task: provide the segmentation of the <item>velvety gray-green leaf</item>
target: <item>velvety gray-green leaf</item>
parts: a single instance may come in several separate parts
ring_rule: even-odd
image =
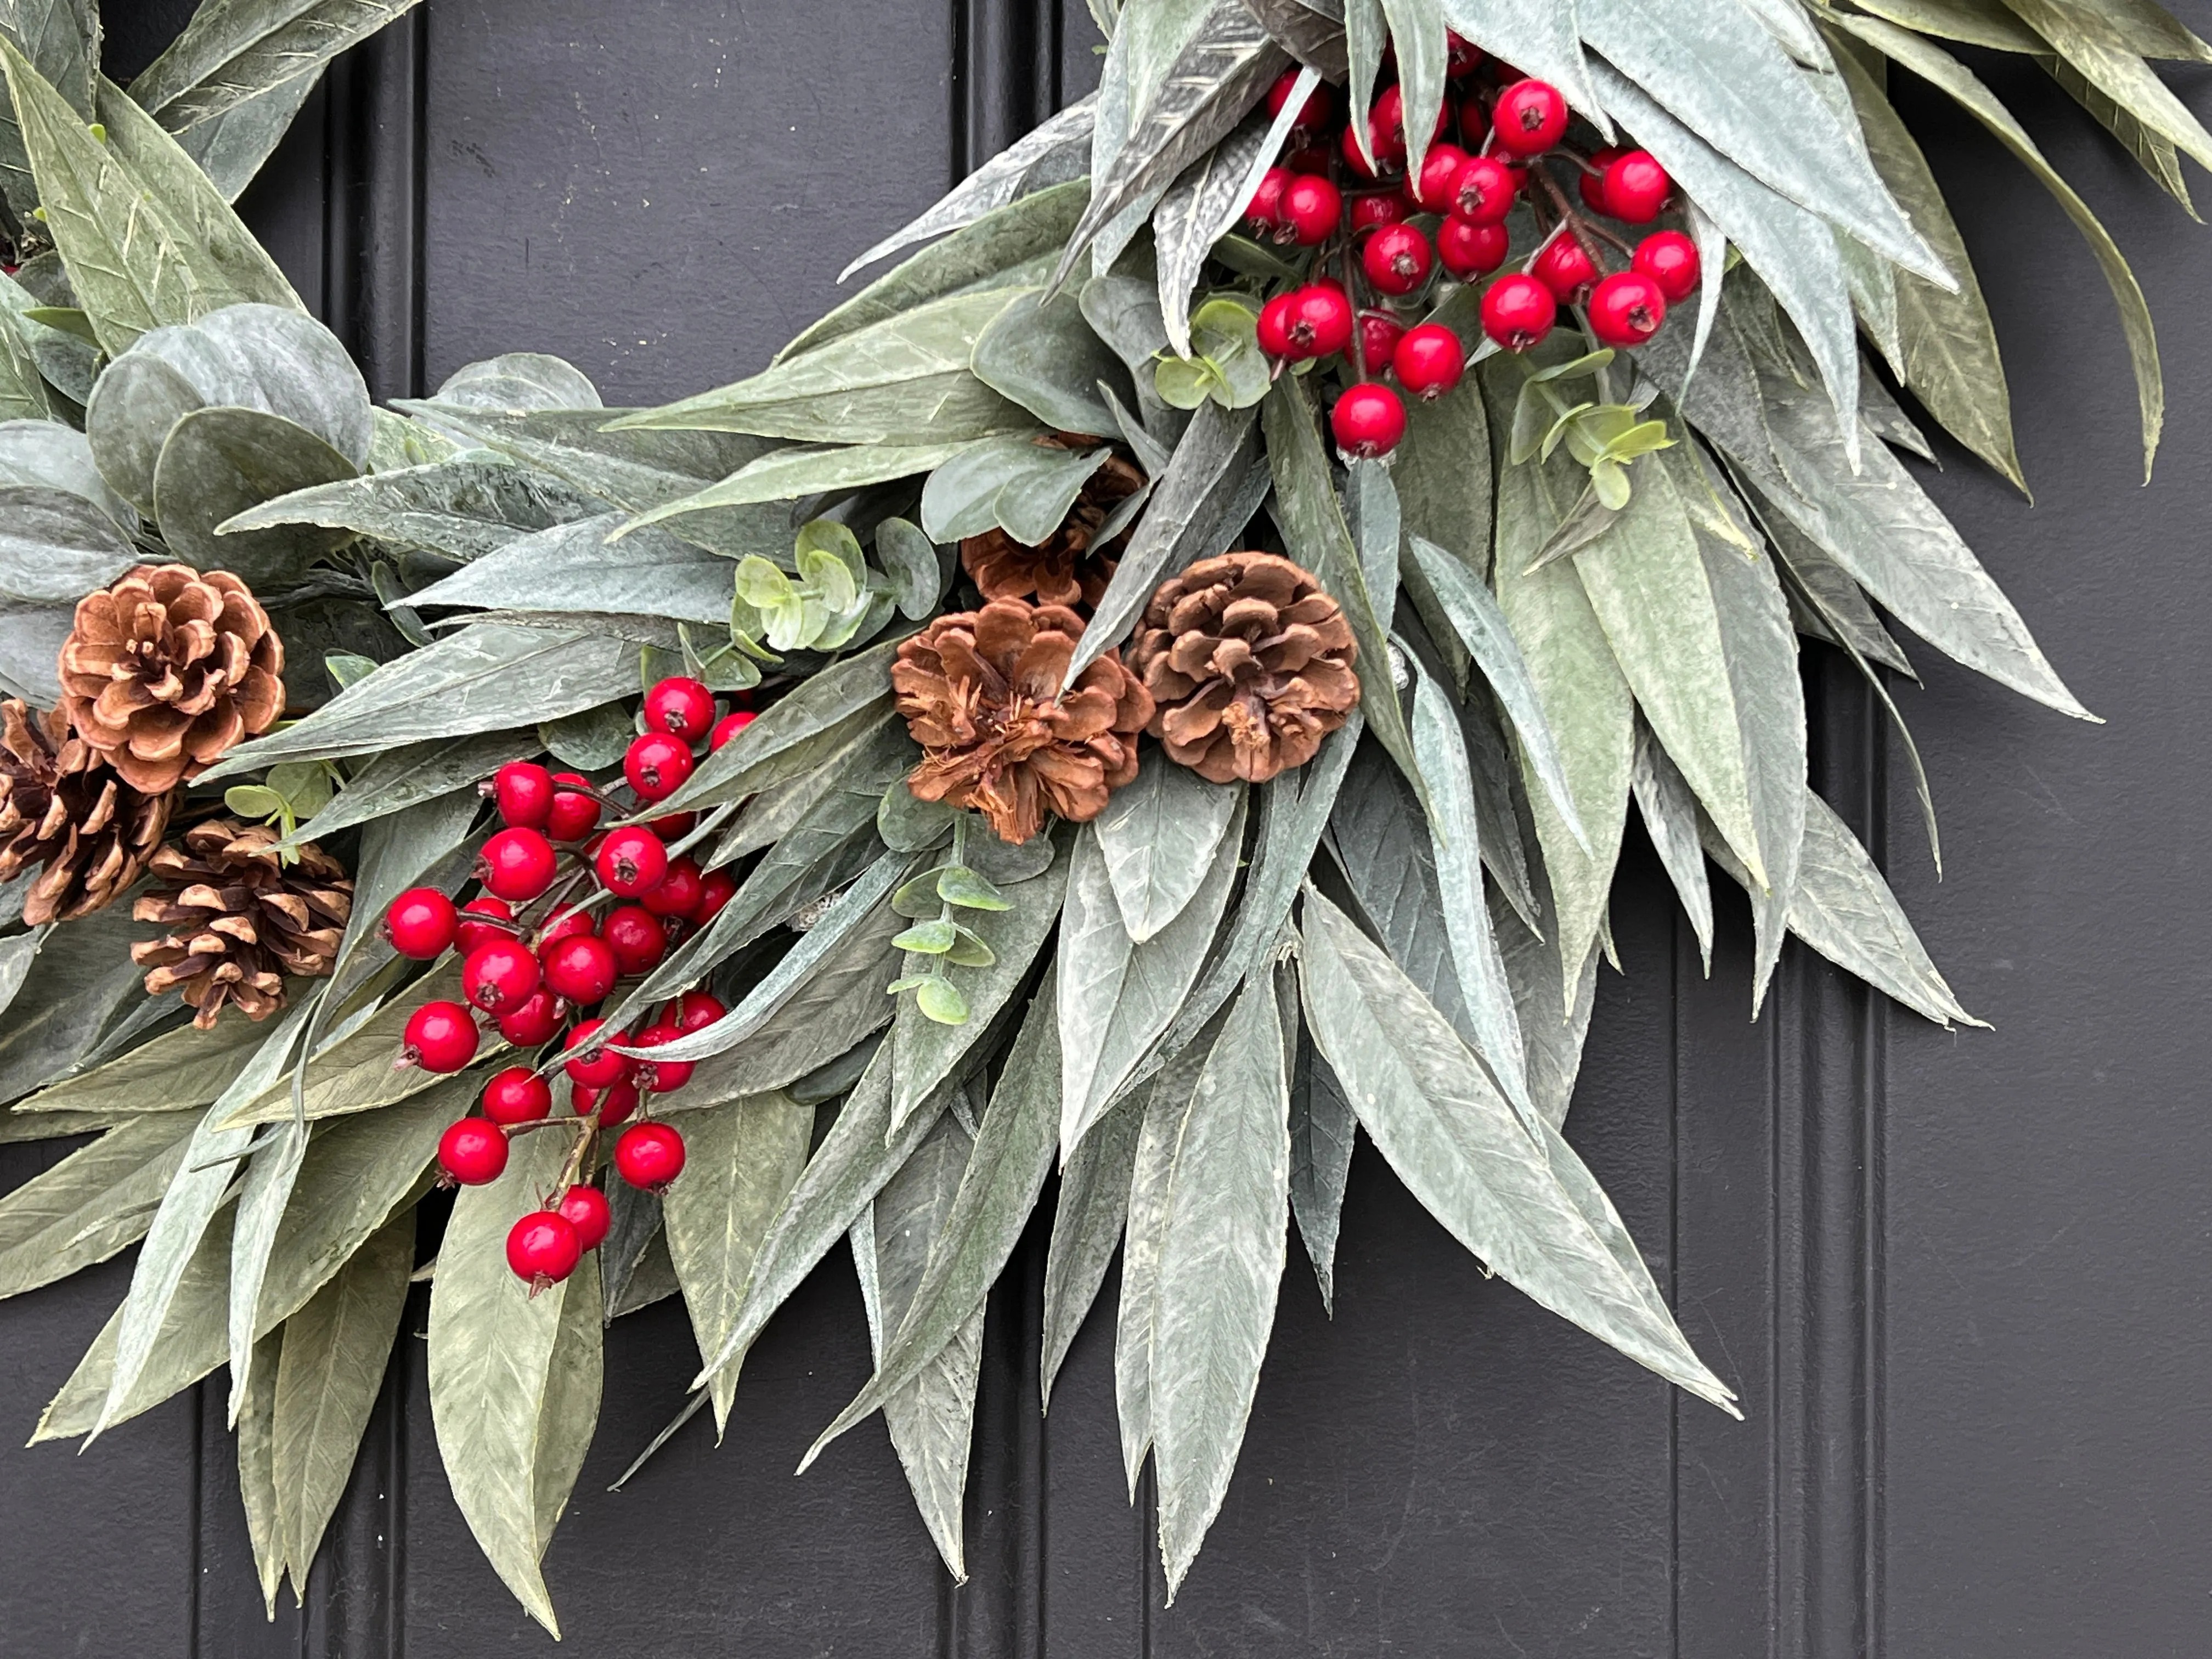
[[[1048,1405],[1057,1373],[1094,1303],[1121,1237],[1138,1139],[1145,1116],[1146,1096],[1141,1090],[1110,1109],[1092,1127],[1063,1165],[1045,1273],[1040,1382],[1042,1400]]]
[[[1130,940],[1141,945],[1171,922],[1201,888],[1242,796],[1242,786],[1212,784],[1189,768],[1170,763],[1163,751],[1150,751],[1143,757],[1136,779],[1115,791],[1093,829]]]

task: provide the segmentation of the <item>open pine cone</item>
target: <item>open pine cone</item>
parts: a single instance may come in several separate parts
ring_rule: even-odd
[[[1315,577],[1286,558],[1259,551],[1233,551],[1194,564],[1159,587],[1150,602],[1129,650],[1130,668],[1141,676],[1157,707],[1148,729],[1162,740],[1170,757],[1212,781],[1262,781],[1312,758],[1325,735],[1340,726],[1361,694],[1352,667],[1358,653],[1348,623]]]
[[[1103,811],[1110,791],[1133,780],[1138,769],[1136,738],[1152,714],[1152,700],[1112,650],[1085,668],[1065,698],[1058,691],[1085,624],[1071,609],[999,599],[974,612],[946,614],[901,646],[891,674],[899,708],[926,757],[908,781],[918,799],[979,809],[1000,838],[1018,845],[1038,831],[1047,811],[1072,822],[1087,821]]]
[[[64,705],[78,735],[104,756],[130,784],[148,793],[169,790],[210,764],[242,738],[266,731],[283,709],[283,646],[268,617],[243,581],[228,572],[199,573],[182,565],[140,566],[79,602],[58,661]]]
[[[987,600],[1033,599],[1038,605],[1096,606],[1115,570],[1115,562],[1092,541],[1115,507],[1144,485],[1143,475],[1120,458],[1109,456],[1085,483],[1062,527],[1042,545],[1025,546],[1000,528],[963,539],[959,546],[963,567]],[[1064,447],[1083,447],[1091,441],[1063,436],[1053,440]]]
[[[203,1030],[213,1025],[225,1003],[234,1003],[257,1022],[283,1006],[285,977],[320,977],[331,973],[351,906],[353,884],[337,861],[311,842],[300,848],[296,862],[286,866],[273,849],[280,837],[274,830],[218,817],[198,823],[155,854],[150,863],[163,888],[137,900],[133,916],[170,928],[167,937],[132,945],[133,961],[149,969],[144,988],[154,996],[176,988],[198,1012],[193,1023]]]
[[[44,866],[26,896],[22,917],[31,926],[74,919],[100,909],[119,896],[137,879],[160,842],[168,823],[173,798],[168,792],[144,793],[125,781],[92,748],[71,734],[66,713],[59,709],[41,714],[17,699],[0,702],[0,880],[13,880],[27,866]]]

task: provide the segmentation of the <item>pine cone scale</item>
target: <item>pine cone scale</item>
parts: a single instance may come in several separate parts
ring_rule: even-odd
[[[42,715],[18,700],[0,702],[0,879],[13,879],[28,866],[43,866],[27,894],[23,917],[32,926],[77,918],[106,906],[135,882],[156,854],[173,803],[167,793],[144,793],[125,781],[94,750],[70,735],[67,715],[58,709]]]
[[[1146,484],[1143,475],[1120,457],[1108,456],[1085,482],[1060,528],[1043,543],[1031,547],[996,528],[960,542],[961,565],[987,600],[1032,600],[1040,606],[1097,605],[1115,568],[1108,548],[1094,545],[1097,534],[1115,507]],[[1039,441],[1044,447],[1072,451],[1096,447],[1096,441],[1067,433]]]

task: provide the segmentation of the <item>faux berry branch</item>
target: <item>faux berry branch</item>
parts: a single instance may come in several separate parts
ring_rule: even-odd
[[[214,52],[242,8],[211,5],[129,92],[97,79],[81,31],[0,39],[23,170],[0,173],[0,1133],[97,1138],[0,1200],[0,1297],[140,1245],[129,1296],[46,1412],[37,1439],[98,1435],[223,1367],[264,1592],[304,1583],[381,1377],[333,1359],[337,1307],[391,1334],[424,1279],[432,1415],[453,1492],[499,1577],[555,1629],[539,1562],[596,1427],[606,1329],[631,1310],[680,1295],[702,1360],[691,1397],[631,1474],[702,1406],[726,1422],[742,1359],[791,1291],[841,1243],[855,1253],[877,1369],[823,1443],[880,1412],[933,1540],[956,1576],[984,1301],[1059,1168],[1040,1379],[1047,1394],[1121,1247],[1116,1389],[1131,1488],[1152,1461],[1170,1594],[1190,1570],[1234,1470],[1294,1226],[1327,1300],[1358,1134],[1497,1275],[1684,1389],[1733,1411],[1562,1130],[1587,1030],[1631,800],[1708,953],[1715,866],[1749,899],[1755,1012],[1790,935],[1932,1021],[1969,1021],[1852,832],[1808,787],[1800,642],[1842,653],[1897,721],[1905,631],[2050,708],[2086,718],[2004,595],[1893,452],[1933,454],[1913,412],[2020,483],[1996,336],[1933,173],[1883,90],[1894,70],[1948,92],[2047,184],[2095,249],[2125,324],[2149,462],[2164,407],[2147,307],[2112,240],[1942,38],[2033,57],[2185,201],[2177,155],[2212,149],[2147,63],[2212,53],[2155,6],[1579,0],[1572,9],[1346,0],[1343,22],[1294,0],[1124,0],[1096,93],[1054,117],[855,264],[926,243],[744,380],[655,409],[610,410],[573,365],[527,353],[486,360],[386,409],[228,206],[265,155],[207,112],[288,95],[368,24],[356,18],[305,55]]]

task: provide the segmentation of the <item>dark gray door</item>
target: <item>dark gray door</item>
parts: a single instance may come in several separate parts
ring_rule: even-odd
[[[1041,1238],[1024,1247],[993,1303],[969,1512],[970,1584],[943,1577],[879,1429],[848,1436],[803,1480],[788,1471],[868,1369],[858,1292],[842,1264],[823,1268],[754,1351],[726,1445],[697,1425],[624,1493],[602,1488],[678,1405],[696,1356],[675,1304],[629,1316],[611,1342],[599,1436],[546,1568],[576,1656],[1468,1656],[1697,1659],[2148,1659],[2212,1652],[2212,975],[2202,943],[2212,918],[2212,693],[2206,444],[2212,433],[2212,234],[2188,227],[2032,67],[1987,70],[2128,246],[2161,324],[2172,407],[2160,479],[2139,489],[2132,396],[2095,269],[2039,188],[1953,112],[1898,88],[1966,228],[2008,356],[2033,511],[1960,455],[1929,486],[2012,592],[2102,729],[2053,718],[1937,660],[1907,699],[1939,790],[1950,878],[1935,882],[1905,776],[1863,692],[1816,667],[1817,782],[1877,852],[1953,984],[1996,1031],[1946,1036],[1797,955],[1757,1026],[1747,1023],[1747,918],[1730,915],[1710,983],[1648,852],[1631,856],[1613,922],[1630,976],[1607,975],[1569,1133],[1619,1202],[1699,1349],[1743,1396],[1742,1425],[1685,1399],[1480,1273],[1366,1152],[1354,1166],[1334,1323],[1294,1265],[1235,1487],[1181,1600],[1164,1610],[1145,1516],[1121,1492],[1105,1321],[1081,1338],[1048,1420],[1035,1401]],[[616,401],[654,401],[740,375],[830,302],[842,263],[1096,74],[1082,0],[437,0],[339,67],[248,206],[299,282],[362,354],[380,396],[417,392],[469,358],[521,348],[569,356]],[[448,1495],[431,1440],[417,1308],[305,1608],[262,1621],[215,1382],[72,1455],[62,1446],[0,1454],[0,1655],[391,1656],[436,1659],[553,1650],[484,1566]],[[0,1308],[0,1421],[26,1431],[127,1283],[122,1261]],[[179,0],[108,0],[113,69],[125,75],[177,24]],[[13,1185],[59,1151],[8,1147],[0,1178]]]

